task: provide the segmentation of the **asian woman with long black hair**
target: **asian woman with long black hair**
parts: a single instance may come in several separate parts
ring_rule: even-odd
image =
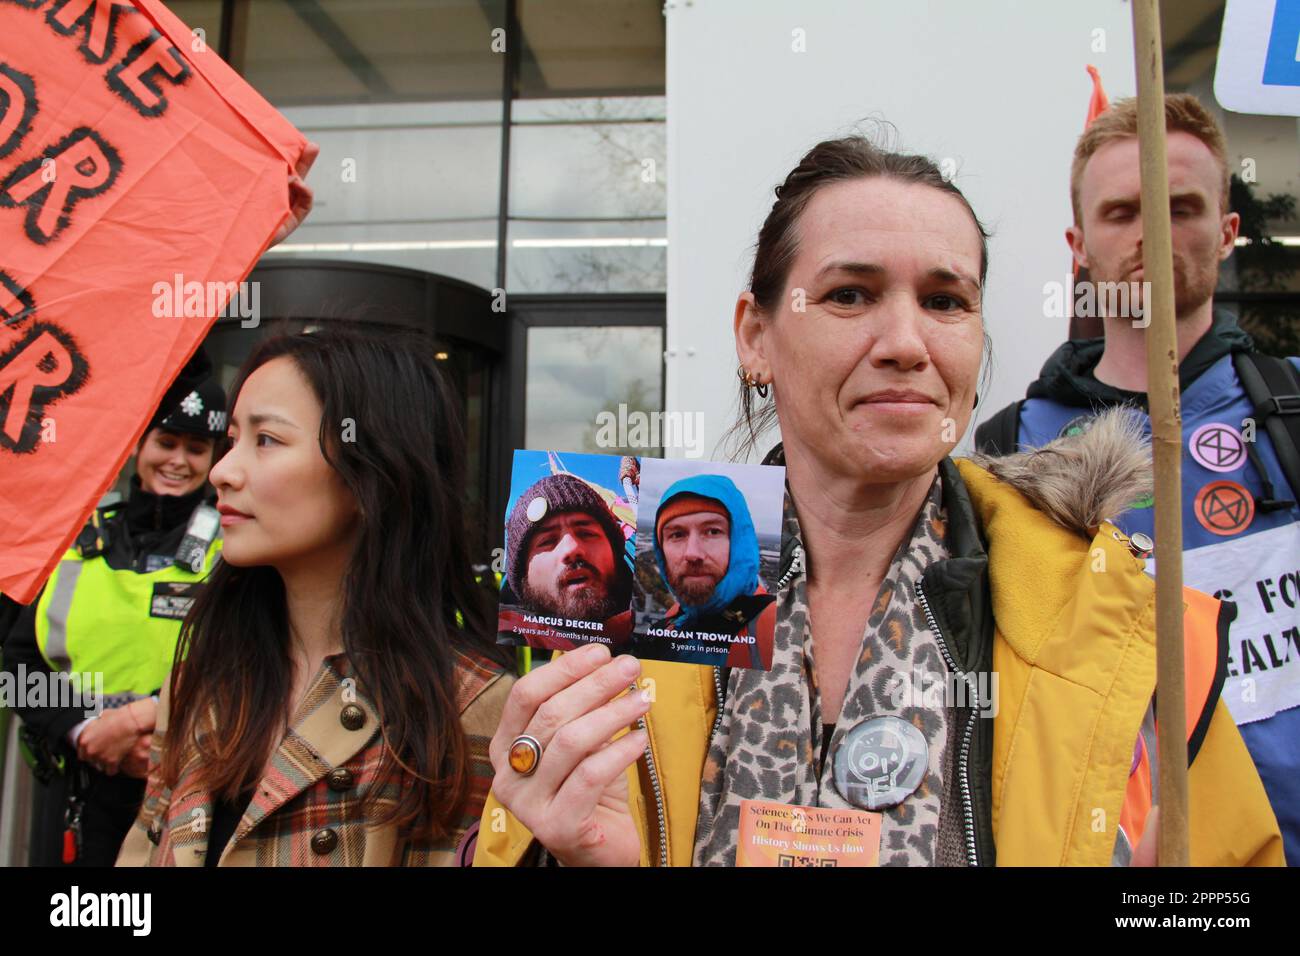
[[[458,404],[437,366],[431,342],[415,333],[333,324],[316,331],[271,339],[259,346],[243,366],[233,392],[229,451],[212,470],[225,542],[224,557],[187,619],[154,739],[156,752],[145,803],[119,858],[119,865],[445,865],[467,862],[492,773],[487,748],[509,689],[506,654],[496,646],[487,593],[475,583],[464,522],[465,443]]]

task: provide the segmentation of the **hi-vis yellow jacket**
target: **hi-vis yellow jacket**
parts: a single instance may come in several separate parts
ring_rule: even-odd
[[[1107,521],[1086,536],[1045,511],[1038,478],[1001,480],[968,460],[944,468],[945,480],[959,470],[986,544],[994,626],[992,664],[999,681],[999,708],[993,721],[990,793],[992,833],[997,865],[1110,865],[1138,736],[1155,687],[1155,587],[1123,536]],[[644,661],[643,678],[654,679],[655,700],[647,717],[649,754],[628,770],[630,802],[642,834],[642,865],[691,865],[701,776],[716,708],[713,668]],[[1196,866],[1284,865],[1280,833],[1257,774],[1225,704],[1217,699],[1189,773],[1191,863]],[[532,835],[491,797],[482,817],[474,865],[518,865],[528,858]]]

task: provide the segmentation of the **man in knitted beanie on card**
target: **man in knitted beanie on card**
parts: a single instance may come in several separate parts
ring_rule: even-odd
[[[590,484],[572,475],[561,474],[544,477],[519,495],[506,523],[507,581],[522,610],[532,645],[568,650],[577,645],[570,635],[612,645],[627,640],[631,626],[632,571],[626,556],[627,533],[601,496]],[[580,627],[573,622],[591,622],[592,626]]]

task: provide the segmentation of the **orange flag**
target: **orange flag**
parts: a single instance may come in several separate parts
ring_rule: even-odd
[[[1099,72],[1092,64],[1086,67],[1093,84],[1093,90],[1091,96],[1085,126],[1085,130],[1103,112],[1109,107],[1109,102],[1102,85]]]
[[[290,210],[288,179],[307,146],[304,137],[157,0],[20,0],[0,3],[0,302],[0,593],[29,603],[125,462],[169,383],[200,343],[236,285],[247,276]]]

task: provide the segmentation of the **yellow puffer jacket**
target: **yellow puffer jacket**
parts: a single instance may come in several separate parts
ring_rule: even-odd
[[[1154,585],[1120,533],[1107,522],[1090,539],[1054,520],[1017,488],[967,460],[956,462],[987,540],[994,621],[993,666],[999,681],[999,709],[994,719],[991,788],[993,837],[998,865],[1110,865],[1137,736],[1155,686]],[[690,866],[699,801],[700,779],[716,709],[712,667],[644,661],[643,677],[653,681],[655,699],[647,718],[649,754],[628,770],[630,801],[642,832],[642,865]],[[1189,772],[1191,863],[1206,866],[1284,865],[1281,836],[1261,783],[1226,706],[1219,701]],[[517,865],[531,860],[532,836],[490,796],[481,823],[474,865]]]

